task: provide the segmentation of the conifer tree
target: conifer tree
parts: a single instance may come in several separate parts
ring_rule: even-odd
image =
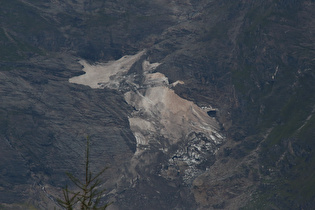
[[[103,210],[107,208],[111,203],[107,203],[103,205],[100,205],[101,198],[106,189],[101,189],[102,182],[99,178],[105,171],[109,167],[105,167],[105,168],[95,175],[91,173],[89,164],[90,164],[89,156],[90,150],[90,140],[87,136],[86,150],[85,161],[85,177],[84,181],[82,181],[69,172],[66,173],[70,180],[77,186],[78,190],[76,191],[70,191],[67,185],[63,190],[63,199],[57,199],[58,204],[64,208],[68,210],[78,209],[83,210],[91,210],[89,209],[98,210]]]

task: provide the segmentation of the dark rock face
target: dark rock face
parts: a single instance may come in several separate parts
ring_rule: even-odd
[[[40,209],[52,209],[56,205],[55,198],[60,196],[60,189],[67,183],[66,170],[81,176],[84,156],[85,136],[89,135],[91,139],[91,159],[93,172],[109,164],[110,168],[104,176],[107,192],[103,201],[114,201],[111,209],[237,209],[243,207],[250,209],[271,209],[277,207],[281,209],[311,209],[314,205],[314,140],[314,84],[315,2],[310,0],[296,1],[194,1],[167,1],[163,0],[145,1],[112,0],[108,1],[51,1],[5,0],[1,3],[0,54],[0,208],[15,209],[34,206]],[[119,84],[115,88],[104,85],[101,89],[70,83],[69,79],[82,74],[82,67],[78,61],[84,59],[91,63],[117,60],[126,55],[134,55],[143,50],[147,50],[131,67],[129,71],[110,77],[110,82]],[[186,130],[178,127],[196,126],[195,121],[184,120],[179,124],[176,117],[189,115],[181,113],[168,118],[160,118],[165,112],[165,103],[152,103],[147,110],[135,99],[140,96],[154,101],[152,95],[159,86],[181,97],[174,109],[187,102],[198,111],[190,115],[207,122],[213,122],[215,133],[206,133],[207,123],[202,128]],[[150,65],[160,63],[146,73],[145,61]],[[188,133],[179,138],[179,130]],[[158,119],[169,119],[168,124]],[[158,113],[154,119],[150,113]],[[143,142],[137,133],[145,137]],[[146,129],[138,125],[147,125]]]

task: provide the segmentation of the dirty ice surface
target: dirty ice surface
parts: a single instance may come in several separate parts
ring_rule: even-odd
[[[178,96],[171,88],[178,84],[183,84],[182,80],[169,85],[168,79],[164,74],[154,71],[161,64],[157,63],[150,64],[146,59],[142,64],[143,75],[144,79],[140,82],[135,81],[135,74],[127,74],[132,65],[144,55],[146,51],[141,51],[135,55],[122,57],[121,59],[103,64],[101,63],[94,65],[89,64],[85,61],[79,61],[83,66],[83,70],[86,74],[69,79],[69,82],[86,85],[92,88],[111,88],[123,91],[126,102],[133,106],[135,110],[129,118],[130,126],[137,141],[137,155],[153,145],[163,151],[167,152],[168,147],[173,144],[186,140],[191,133],[202,133],[215,144],[219,144],[223,138],[218,132],[219,128],[217,121],[215,119],[208,116],[206,111],[195,104]]]
[[[90,86],[92,88],[101,88],[108,87],[117,88],[119,85],[120,79],[122,79],[123,75],[127,74],[128,71],[135,62],[143,55],[145,51],[142,51],[137,54],[132,56],[124,56],[116,61],[111,61],[107,63],[99,63],[95,65],[91,65],[84,60],[80,60],[79,63],[83,66],[83,70],[85,74],[68,79],[70,83],[74,83],[79,84]]]

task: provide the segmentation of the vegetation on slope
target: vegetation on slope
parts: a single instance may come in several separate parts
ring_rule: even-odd
[[[243,27],[243,33],[239,38],[239,68],[234,70],[232,78],[239,95],[245,106],[241,108],[242,112],[237,111],[235,116],[240,124],[245,124],[248,134],[267,133],[267,138],[261,142],[259,163],[261,180],[255,199],[247,205],[247,209],[294,208],[310,208],[315,203],[315,186],[314,167],[315,163],[314,124],[315,84],[315,75],[313,71],[314,67],[314,50],[309,44],[313,40],[306,34],[308,30],[313,30],[311,21],[302,23],[300,18],[311,19],[306,2],[296,1],[281,2],[268,1],[261,4],[257,3],[247,15]],[[245,111],[248,115],[244,116]]]

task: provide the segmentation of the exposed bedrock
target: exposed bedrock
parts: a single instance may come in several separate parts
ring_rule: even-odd
[[[0,12],[0,209],[54,209],[62,188],[68,183],[65,172],[69,171],[83,177],[85,136],[89,134],[91,141],[91,163],[92,171],[111,165],[102,179],[107,190],[103,201],[114,201],[111,209],[238,209],[245,206],[249,209],[312,209],[315,204],[315,194],[314,167],[315,163],[314,122],[315,87],[314,82],[315,4],[314,0],[212,0],[75,0],[2,0]]]

